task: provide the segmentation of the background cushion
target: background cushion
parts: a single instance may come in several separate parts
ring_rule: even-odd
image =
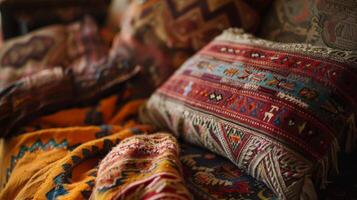
[[[341,1],[339,0],[301,0],[297,1],[293,0],[275,0],[261,27],[262,37],[267,38],[271,40],[283,42],[295,42],[308,43],[320,46],[327,46],[333,48],[344,50],[352,50],[357,51],[357,2],[352,0]]]
[[[67,25],[55,25],[40,29],[25,35],[6,41],[0,49],[0,89],[9,85],[22,78],[30,76],[42,70],[57,67],[63,67],[70,68],[70,65],[82,65],[78,69],[83,68],[90,63],[98,61],[108,53],[108,47],[101,41],[96,23],[89,17],[85,17],[82,21]]]
[[[141,65],[146,73],[142,76],[148,79],[147,89],[150,83],[154,88],[162,83],[177,68],[190,56],[206,44],[225,29],[232,26],[240,27],[248,31],[253,32],[257,30],[260,19],[260,11],[271,1],[261,0],[254,1],[232,0],[189,0],[185,1],[177,0],[169,0],[165,1],[157,0],[150,0],[146,1],[132,1],[121,18],[120,34],[116,39],[114,43],[114,48],[130,48],[136,61]]]

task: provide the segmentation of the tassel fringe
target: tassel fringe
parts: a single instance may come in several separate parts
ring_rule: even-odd
[[[325,188],[326,186],[329,182],[328,180],[329,174],[333,173],[337,174],[339,173],[338,166],[338,153],[340,150],[340,148],[337,140],[334,140],[331,144],[330,152],[323,158],[319,161],[318,170],[317,168],[318,175],[316,178],[316,179],[320,186],[320,188]]]
[[[318,199],[317,196],[314,186],[314,185],[310,177],[306,176],[305,175],[304,180],[301,193],[300,196],[300,200],[316,200]]]

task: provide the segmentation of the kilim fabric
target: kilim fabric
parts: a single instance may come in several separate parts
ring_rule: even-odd
[[[357,51],[357,2],[353,0],[301,0],[297,1],[285,0],[275,0],[261,27],[262,37],[275,41],[286,42],[310,43],[319,46],[325,46],[342,50],[350,50]]]
[[[32,33],[32,34],[10,40],[4,43],[0,51],[0,71],[1,69],[0,78],[0,88],[4,87],[20,78],[48,67],[48,66],[59,65],[65,60],[65,55],[60,49],[65,49],[66,29],[64,26],[52,26]],[[32,65],[27,63],[35,63]]]
[[[84,102],[95,101],[98,96],[112,87],[134,75],[138,70],[135,66],[129,65],[130,60],[125,59],[114,55],[108,56],[109,50],[100,37],[96,23],[89,16],[80,21],[69,25],[56,25],[44,28],[26,35],[6,41],[0,52],[0,137],[10,136],[10,132],[14,133],[18,127],[22,126],[27,121],[33,119],[37,116],[57,111],[62,108],[67,108],[68,106]]]
[[[271,1],[265,0],[260,0],[251,2],[240,0],[188,0],[184,1],[180,0],[151,0],[145,1],[133,0],[122,16],[121,30],[120,35],[115,39],[114,47],[121,48],[125,46],[132,50],[133,55],[146,72],[145,76],[149,79],[149,83],[155,87],[161,84],[177,68],[189,57],[215,37],[220,34],[223,30],[232,26],[240,27],[248,31],[253,32],[257,29],[260,19],[259,13],[261,8],[267,5]]]
[[[191,199],[191,195],[186,188],[183,180],[181,167],[179,159],[179,147],[175,138],[168,134],[158,133],[151,135],[141,135],[128,138],[124,140],[110,152],[101,162],[99,166],[96,182],[91,198],[92,200],[123,199],[139,199],[143,200],[150,199],[176,199],[178,200]]]
[[[0,50],[0,89],[5,87],[24,77],[27,77],[44,69],[56,67],[69,67],[70,64],[75,63],[83,65],[100,59],[108,52],[108,49],[101,40],[96,25],[92,19],[88,17],[79,22],[68,25],[53,25],[7,41],[3,44]]]
[[[262,183],[256,180],[244,172],[227,159],[213,153],[206,149],[185,143],[180,145],[181,149],[180,159],[182,163],[184,176],[187,187],[194,197],[196,199],[205,199],[209,200],[228,199],[243,200],[247,199],[256,200],[272,200],[277,199],[273,192]]]
[[[99,162],[115,146],[123,140],[134,135],[139,134],[151,133],[153,131],[150,126],[138,124],[131,116],[136,113],[143,100],[138,100],[132,101],[120,106],[117,105],[117,101],[121,98],[113,96],[101,101],[97,106],[85,108],[78,108],[61,111],[52,115],[37,119],[24,128],[25,134],[24,134],[4,140],[4,144],[0,178],[1,183],[0,188],[0,199],[34,199],[38,200],[73,199],[89,199],[96,181]]]
[[[151,97],[142,113],[143,121],[150,122],[192,143],[203,146],[226,157],[255,178],[264,182],[281,199],[316,198],[313,183],[323,186],[327,183],[329,174],[337,170],[337,153],[340,148],[351,152],[356,144],[356,131],[357,91],[355,87],[357,79],[356,58],[351,51],[342,51],[302,44],[281,44],[255,38],[239,29],[229,29],[190,59],[166,82]]]

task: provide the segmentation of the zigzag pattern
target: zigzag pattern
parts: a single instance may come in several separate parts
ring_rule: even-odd
[[[22,158],[26,153],[30,152],[34,152],[34,151],[47,149],[54,148],[66,148],[68,147],[68,143],[67,140],[62,140],[61,142],[57,142],[53,139],[48,140],[50,141],[44,142],[43,142],[39,139],[30,146],[21,146],[19,151],[17,155],[15,155],[11,156],[10,166],[7,170],[6,177],[7,182],[9,178],[13,169],[15,166],[18,160]]]
[[[237,12],[236,6],[234,1],[227,2],[224,6],[221,6],[213,11],[209,8],[207,1],[198,0],[190,4],[186,5],[183,9],[179,10],[177,8],[176,4],[176,0],[166,0],[167,6],[170,10],[170,12],[172,15],[174,19],[176,19],[182,16],[195,9],[199,9],[203,19],[206,21],[209,21],[221,15],[227,15],[230,23],[234,26],[240,26],[241,24],[239,12]]]
[[[51,48],[55,44],[55,40],[52,38],[48,36],[44,35],[36,35],[27,40],[27,41],[15,43],[12,47],[9,48],[1,59],[1,65],[6,66],[6,65],[13,66],[16,68],[20,67],[30,60],[41,61],[46,54],[48,53]],[[16,55],[18,56],[13,56]]]

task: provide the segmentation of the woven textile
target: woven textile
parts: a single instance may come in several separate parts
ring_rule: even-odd
[[[114,147],[125,139],[136,134],[152,133],[152,128],[149,126],[141,125],[131,119],[131,115],[136,112],[143,101],[138,100],[119,106],[116,104],[119,99],[116,95],[102,101],[97,106],[85,108],[79,108],[61,111],[52,115],[39,118],[22,129],[27,133],[5,140],[2,161],[0,171],[0,199],[29,199],[44,200],[67,199],[89,199],[93,189],[97,175],[98,167],[100,161]]]
[[[265,20],[261,27],[262,37],[281,42],[295,42],[308,43],[320,46],[327,46],[333,48],[345,50],[352,50],[357,51],[357,2],[353,0],[301,0],[297,1],[285,0],[275,0],[270,10],[266,16]]]
[[[192,199],[184,184],[179,157],[179,148],[175,138],[168,134],[158,133],[151,135],[144,135],[131,137],[123,141],[110,152],[101,162],[99,166],[96,182],[91,198],[92,200],[121,199],[185,199]]]
[[[100,98],[109,94],[112,90],[117,89],[118,93],[126,91],[118,89],[125,84],[127,80],[131,78],[138,73],[139,68],[131,65],[129,60],[115,55],[99,62],[86,65],[86,69],[81,69],[81,64],[75,65],[70,69],[56,68],[44,70],[28,77],[23,78],[0,91],[0,137],[10,137],[22,126],[27,122],[37,117],[69,107],[92,104]]]
[[[185,143],[180,145],[181,149],[180,159],[182,163],[184,176],[187,187],[193,195],[195,199],[205,199],[209,200],[222,199],[233,199],[237,200],[242,199],[260,200],[277,199],[271,190],[267,188],[264,184],[256,180],[242,171],[242,170],[236,167],[233,163],[228,160],[205,149]]]
[[[108,49],[101,40],[96,25],[92,19],[88,17],[79,22],[68,25],[53,25],[7,41],[3,45],[0,50],[0,89],[24,77],[27,77],[44,69],[56,67],[69,67],[71,64],[82,65],[101,59],[108,51]]]
[[[252,32],[256,30],[260,21],[259,8],[266,5],[271,1],[265,0],[260,0],[248,3],[242,0],[189,0],[185,1],[179,0],[151,0],[145,1],[133,0],[122,16],[121,32],[113,46],[118,48],[127,47],[133,50],[133,55],[136,59],[144,68],[146,72],[145,76],[149,78],[148,82],[155,86],[159,85],[178,67],[190,56],[225,29],[232,26],[240,27]]]
[[[281,199],[316,198],[311,179],[323,186],[327,183],[328,174],[337,168],[336,156],[340,147],[352,151],[356,143],[356,113],[357,91],[354,87],[357,83],[356,57],[350,51],[341,51],[299,44],[280,44],[254,38],[237,29],[230,29],[217,38],[189,60],[151,97],[142,113],[142,119],[169,130],[188,141],[205,147],[226,157],[254,177],[265,182]]]
[[[155,169],[151,174],[158,181],[151,185],[161,184],[168,188],[172,185],[170,181],[161,176],[157,172],[176,175],[175,188],[171,192],[180,190],[183,197],[189,196],[185,191],[184,186],[193,194],[195,199],[226,199],[228,191],[231,197],[240,198],[262,199],[273,197],[271,192],[263,184],[244,173],[228,160],[215,155],[204,149],[187,145],[182,145],[179,162],[177,158],[177,150],[178,146],[172,137],[165,135],[158,140],[156,135],[144,135],[134,140],[125,138],[141,134],[154,132],[150,127],[138,124],[136,118],[139,108],[145,100],[136,100],[124,103],[128,97],[112,96],[103,100],[95,106],[83,108],[64,110],[54,114],[36,119],[21,129],[22,135],[4,140],[4,156],[1,162],[0,191],[0,199],[62,199],[89,199],[91,195],[99,198],[110,194],[106,192],[100,193],[95,188],[96,181],[105,179],[106,170],[98,170],[100,163],[106,162],[102,159],[107,155],[107,159],[117,151],[119,143],[125,158],[130,158],[132,165],[125,165],[129,168],[120,168],[124,174],[130,174],[130,179],[120,179],[120,173],[111,178],[126,181],[120,182],[110,191],[119,191],[119,189],[140,185],[141,181],[146,184],[147,173],[135,175],[127,172],[134,166],[146,172]],[[161,155],[148,157],[147,160],[162,164],[160,168],[156,168],[154,164],[148,166],[142,164],[143,159],[139,159],[136,153],[143,149],[149,150],[150,144],[155,144],[153,149],[158,149]],[[206,172],[213,175],[226,184],[209,182],[204,176]],[[117,159],[113,166],[124,166],[122,160]],[[126,193],[119,196],[125,199],[134,199]],[[164,166],[167,159],[175,165]],[[184,176],[185,181],[183,186],[180,177]],[[155,196],[160,195],[167,190],[161,190]],[[163,140],[172,145],[163,145]],[[136,194],[142,194],[140,189]],[[204,197],[200,191],[205,192]],[[189,161],[192,157],[194,162]]]
[[[134,64],[132,60],[122,55],[118,55],[117,51],[109,52],[109,50],[99,36],[96,24],[89,18],[85,18],[83,21],[66,26],[57,26],[49,27],[22,37],[9,41],[1,51],[0,56],[0,95],[0,136],[7,137],[17,131],[16,129],[38,116],[57,111],[61,109],[81,105],[81,106],[95,103],[98,99],[114,93],[113,91],[121,92],[127,80],[137,74],[141,69]]]

